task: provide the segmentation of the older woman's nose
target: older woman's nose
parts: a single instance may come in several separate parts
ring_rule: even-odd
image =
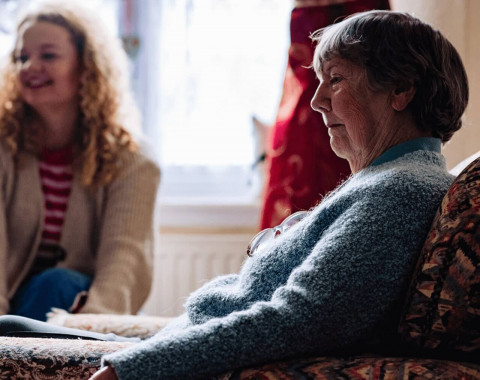
[[[321,83],[317,88],[317,89],[311,101],[311,108],[316,111],[322,113],[327,112],[331,110],[331,105],[329,97],[325,94],[325,89],[323,89]]]

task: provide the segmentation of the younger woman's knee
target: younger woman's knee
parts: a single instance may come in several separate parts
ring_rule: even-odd
[[[74,289],[76,291],[86,290],[89,286],[91,282],[90,277],[79,272],[70,269],[62,268],[51,268],[44,271],[36,276],[35,281],[39,286],[46,286],[53,290],[57,288],[61,290],[69,291],[70,289]]]
[[[64,268],[60,268],[54,267],[56,268],[50,268],[45,270],[37,275],[36,277],[38,280],[47,281],[53,281],[53,282],[66,280],[76,275],[77,272],[74,271],[69,269]]]

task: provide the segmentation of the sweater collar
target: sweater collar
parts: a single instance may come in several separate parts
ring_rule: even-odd
[[[61,149],[55,150],[51,150],[44,148],[41,153],[41,161],[51,164],[56,165],[68,165],[72,163],[73,159],[73,144],[71,144]]]
[[[405,142],[394,146],[390,148],[381,155],[374,160],[369,166],[377,166],[394,160],[406,154],[419,150],[423,150],[441,153],[441,141],[439,138],[429,137],[424,137],[411,140]]]

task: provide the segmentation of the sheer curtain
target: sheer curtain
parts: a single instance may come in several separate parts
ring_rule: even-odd
[[[122,0],[120,14],[120,32],[122,36],[138,35],[139,49],[132,58],[134,63],[133,74],[135,91],[142,111],[144,130],[155,147],[163,172],[161,191],[163,200],[196,199],[200,202],[251,202],[260,194],[259,182],[251,168],[256,156],[255,148],[256,140],[252,120],[253,114],[269,122],[273,122],[280,95],[288,48],[288,25],[291,3],[284,0]]]

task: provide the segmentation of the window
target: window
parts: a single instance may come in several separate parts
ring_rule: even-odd
[[[258,143],[252,121],[254,115],[266,122],[273,123],[281,93],[289,40],[288,26],[291,3],[284,0],[75,0],[97,11],[112,30],[123,38],[134,37],[139,39],[139,49],[128,50],[133,61],[132,74],[134,91],[142,113],[144,130],[155,149],[163,170],[161,190],[163,200],[194,198],[201,202],[251,202],[259,195],[261,181],[251,167],[258,154],[256,147]],[[7,52],[13,42],[14,17],[19,8],[35,0],[0,0],[0,48]]]
[[[195,198],[198,202],[233,203],[251,202],[259,195],[261,183],[257,173],[252,170],[252,165],[258,155],[256,148],[257,140],[252,121],[253,114],[266,122],[273,123],[281,94],[289,41],[288,26],[291,4],[284,0],[179,0],[161,1],[148,0],[137,3],[137,14],[130,16],[140,21],[137,26],[141,48],[135,63],[135,88],[141,104],[145,131],[155,143],[163,171],[161,190],[161,199],[165,202]]]
[[[159,55],[161,73],[159,86],[161,131],[163,138],[169,141],[162,149],[161,158],[166,165],[250,165],[254,157],[252,139],[251,116],[255,114],[270,120],[274,118],[286,60],[286,37],[287,25],[280,4],[289,3],[284,0],[275,1],[255,0],[202,0],[198,1],[179,0],[166,3],[163,10]]]

